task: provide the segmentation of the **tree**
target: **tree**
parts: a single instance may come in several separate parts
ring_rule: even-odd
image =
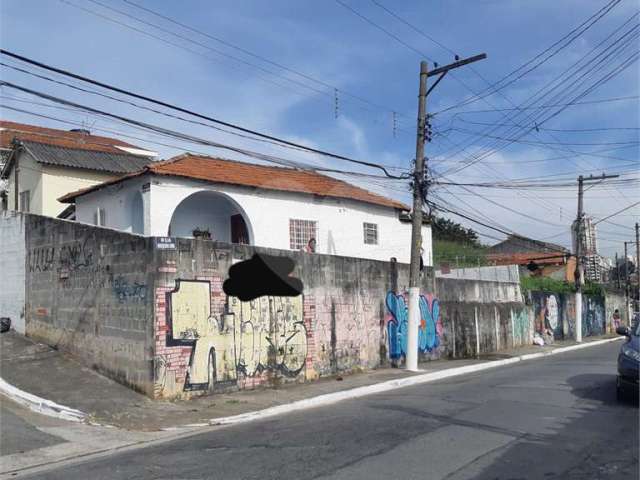
[[[434,240],[442,240],[475,246],[480,246],[478,235],[473,229],[464,227],[460,224],[446,218],[436,216],[432,218],[432,223],[434,238]]]

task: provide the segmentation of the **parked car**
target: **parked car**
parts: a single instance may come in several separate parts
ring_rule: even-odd
[[[640,367],[640,323],[634,322],[632,327],[621,326],[616,329],[616,333],[629,337],[622,346],[618,358],[617,366],[618,372],[616,388],[618,401],[622,399],[627,395],[632,394],[638,395]]]

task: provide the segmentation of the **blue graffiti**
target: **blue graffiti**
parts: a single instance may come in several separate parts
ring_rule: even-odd
[[[408,314],[408,307],[404,296],[389,292],[386,297],[386,306],[390,313],[391,317],[387,325],[387,330],[389,345],[389,355],[391,359],[398,359],[406,356],[407,346]],[[440,344],[439,335],[439,303],[437,299],[433,299],[430,306],[426,296],[419,296],[419,305],[421,317],[418,333],[418,345],[419,351],[423,353],[430,352],[437,348]]]

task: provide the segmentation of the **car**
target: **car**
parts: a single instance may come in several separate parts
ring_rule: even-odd
[[[617,367],[618,373],[616,385],[617,398],[620,400],[624,399],[629,394],[634,394],[638,396],[640,367],[640,322],[633,322],[632,327],[620,326],[616,329],[616,333],[629,337],[621,347],[618,357]]]

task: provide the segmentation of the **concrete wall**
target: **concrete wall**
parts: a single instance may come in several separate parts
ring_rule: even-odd
[[[272,386],[287,382],[304,382],[324,376],[403,363],[406,350],[408,266],[401,263],[269,249],[202,240],[144,237],[108,229],[33,215],[0,216],[2,237],[21,241],[15,218],[23,218],[25,236],[26,334],[74,354],[83,362],[129,386],[156,398],[173,398],[227,390]],[[483,355],[532,342],[537,320],[552,322],[553,309],[548,296],[539,296],[545,315],[523,302],[519,284],[507,266],[438,278],[429,267],[423,273],[420,303],[419,351],[422,360]],[[222,287],[232,264],[249,259],[256,252],[288,257],[296,263],[291,275],[301,279],[305,288],[297,298],[266,295],[248,303],[225,294]],[[602,333],[605,329],[604,300],[585,298],[584,336]],[[570,320],[572,309],[571,296],[556,298],[557,324],[563,325],[561,334],[574,334]],[[256,281],[252,276],[243,278],[243,282]],[[0,251],[3,262],[10,253]],[[270,285],[263,280],[258,286]]]
[[[92,367],[125,384],[150,395],[153,391],[152,373],[153,363],[153,279],[151,239],[41,216],[25,215],[27,257],[26,262],[26,300],[25,315],[26,335],[72,353]]]
[[[626,306],[626,301],[624,292],[620,291],[619,292],[613,291],[607,291],[605,297],[605,312],[607,323],[607,332],[614,333],[617,325],[614,319],[614,314],[615,310],[618,310],[621,325],[630,325],[629,316],[629,312]]]
[[[527,303],[531,305],[534,316],[534,330],[540,333],[546,330],[552,330],[555,339],[569,339],[575,337],[575,293],[564,293],[534,292],[528,294]],[[605,309],[606,297],[583,295],[582,326],[582,333],[583,337],[602,335],[616,330],[612,325],[613,319],[613,309],[610,313]],[[619,300],[612,296],[608,303],[612,306],[620,305]],[[620,309],[621,315],[624,308],[624,299],[623,300]]]
[[[204,391],[224,391],[230,388],[250,388],[310,380],[323,376],[374,368],[389,362],[400,362],[406,345],[406,313],[404,292],[408,284],[408,266],[389,262],[260,248],[189,239],[157,239],[155,262],[159,271],[155,289],[155,373],[157,397],[182,396]],[[292,275],[302,280],[305,289],[300,297],[262,297],[250,303],[223,294],[222,285],[232,264],[250,258],[254,252],[290,257],[296,262]],[[439,356],[442,348],[436,301],[432,295],[424,294],[423,301],[422,354],[431,358]],[[423,291],[432,292],[433,281],[428,269],[423,279]]]
[[[290,248],[289,219],[315,220],[318,226],[317,253],[374,259],[385,261],[392,257],[403,263],[409,263],[411,224],[399,221],[397,210],[345,199],[324,198],[303,194],[220,184],[216,185],[185,179],[145,176],[102,189],[77,198],[77,218],[80,222],[93,223],[93,212],[100,206],[113,214],[107,216],[107,227],[131,232],[131,221],[118,213],[135,192],[141,192],[141,185],[149,183],[148,202],[145,235],[158,236],[167,236],[174,212],[184,200],[194,194],[210,191],[219,193],[227,197],[245,217],[252,244],[285,250]],[[363,222],[378,224],[378,245],[364,244]],[[423,226],[424,261],[426,265],[432,265],[432,250],[430,226]],[[203,222],[199,217],[183,219],[180,225],[181,232],[190,230],[186,224],[192,223],[194,228]],[[224,240],[225,235],[213,239]],[[123,210],[129,212],[129,206]]]
[[[25,296],[25,228],[23,215],[17,212],[3,211],[0,215],[0,270],[2,278],[0,282],[0,317],[10,317],[12,324],[12,328],[20,333],[25,334],[25,320],[24,316]]]
[[[467,357],[489,354],[501,350],[531,343],[533,335],[531,310],[523,302],[521,293],[517,266],[500,266],[463,269],[456,269],[447,274],[436,273],[436,294],[439,299],[445,349],[443,353],[452,358]]]

